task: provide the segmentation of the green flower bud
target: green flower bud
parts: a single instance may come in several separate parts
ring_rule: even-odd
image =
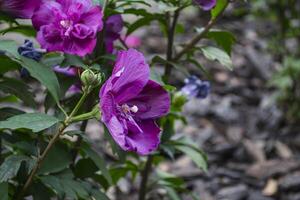
[[[84,86],[88,86],[95,87],[99,86],[102,82],[102,74],[100,73],[94,73],[92,70],[88,69],[84,71],[81,75],[81,82],[82,82]]]

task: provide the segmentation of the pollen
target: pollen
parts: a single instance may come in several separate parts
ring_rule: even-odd
[[[131,112],[136,113],[137,113],[139,109],[137,109],[139,108],[135,105],[131,107],[130,110]]]

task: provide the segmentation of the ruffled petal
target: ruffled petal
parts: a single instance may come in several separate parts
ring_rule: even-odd
[[[63,12],[62,11],[62,6],[58,3],[54,1],[48,1],[41,4],[41,5],[35,12],[32,17],[32,22],[35,29],[39,30],[41,27],[42,26],[50,24],[55,24],[56,28],[59,28],[60,24],[59,23],[62,19],[67,18],[66,14]]]
[[[158,118],[165,115],[169,112],[170,106],[170,96],[168,93],[162,86],[151,80],[149,80],[147,84],[140,93],[139,95],[138,95],[133,99],[126,103],[130,106],[137,106],[139,112],[135,113],[135,117],[142,119],[149,119]]]
[[[26,19],[30,19],[32,16],[36,8],[41,4],[41,0],[3,0],[1,1],[0,2],[0,10],[8,13],[9,14],[13,15],[14,17]]]
[[[41,27],[40,31],[38,31],[37,35],[37,39],[41,46],[43,48],[49,51],[60,51],[64,49],[62,37],[61,39],[61,33],[59,29],[56,29],[56,27],[52,25],[46,25]]]
[[[141,155],[147,155],[156,150],[160,142],[160,138],[159,135],[161,131],[159,127],[157,126],[153,120],[142,120],[142,121],[138,123],[138,124],[140,128],[143,132],[142,133],[138,131],[134,130],[130,130],[130,126],[129,129],[128,133],[126,136],[126,142],[129,150],[132,151],[136,152]]]
[[[102,22],[103,15],[101,7],[97,6],[95,7],[94,7],[87,12],[82,14],[80,19],[80,23],[81,23],[91,28],[95,33],[102,30],[103,26],[103,20]]]

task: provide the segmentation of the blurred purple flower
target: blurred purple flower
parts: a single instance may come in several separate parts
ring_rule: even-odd
[[[77,76],[78,73],[76,67],[65,67],[55,66],[54,69],[54,71],[65,75],[68,76]]]
[[[207,97],[210,91],[210,83],[207,81],[202,81],[195,76],[188,77],[190,78],[185,79],[185,86],[181,89],[181,93],[182,93],[189,99],[194,98],[198,98],[203,99]]]
[[[40,61],[41,57],[42,59],[43,53],[39,50],[34,48],[33,43],[32,41],[26,39],[23,45],[19,46],[18,49],[18,53],[22,56],[32,59],[36,61]],[[28,77],[30,75],[27,69],[23,68],[21,68],[20,74],[21,72],[21,77]]]
[[[123,20],[121,16],[122,15],[117,14],[115,15],[113,15],[108,18],[105,23],[105,32],[106,30],[105,37],[105,43],[106,51],[109,53],[113,53],[114,47],[114,42],[120,38],[120,32],[122,31],[123,25]]]
[[[170,104],[170,98],[168,93],[157,83],[149,79],[150,75],[150,69],[144,58],[143,54],[133,49],[130,49],[126,51],[120,51],[118,54],[116,63],[112,75],[105,83],[101,89],[99,96],[100,96],[100,106],[102,113],[102,120],[107,127],[115,141],[119,144],[121,148],[127,151],[134,151],[141,155],[147,155],[157,148],[160,141],[159,136],[160,132],[160,128],[156,125],[155,120],[169,112]]]
[[[91,0],[51,0],[43,2],[33,15],[32,20],[34,27],[38,30],[37,39],[43,48],[47,49],[49,51],[60,51],[81,56],[85,56],[86,54],[91,53],[95,47],[97,41],[96,36],[98,31],[102,30],[103,24],[102,19],[103,15],[100,7],[94,6]]]
[[[203,10],[210,10],[215,7],[215,6],[217,2],[217,0],[194,0],[195,2],[201,6]]]
[[[18,53],[22,56],[32,59],[36,61],[39,61],[42,57],[43,56],[42,52],[37,50],[37,49],[34,48],[33,43],[32,41],[26,39],[23,45],[19,46],[18,51]]]
[[[41,0],[0,0],[0,11],[3,12],[4,12],[12,16],[17,18],[30,19],[32,16],[35,9],[41,4]]]
[[[138,48],[141,44],[141,39],[139,37],[131,35],[130,35],[126,37],[125,37],[124,41],[127,46],[127,47],[132,48]]]

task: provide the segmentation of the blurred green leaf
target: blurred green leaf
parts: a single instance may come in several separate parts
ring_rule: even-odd
[[[28,25],[19,25],[17,26],[10,27],[0,31],[0,35],[1,34],[5,35],[4,34],[13,32],[15,33],[19,33],[29,37],[35,37],[36,35],[36,31],[32,26]]]
[[[44,86],[46,86],[49,91],[54,99],[57,103],[59,102],[59,98],[61,94],[60,91],[60,86],[57,78],[56,75],[51,68],[41,63],[39,63],[31,59],[30,59],[23,57],[22,56],[22,60],[20,63],[23,67],[27,69],[31,75],[33,77],[40,81]]]
[[[202,51],[204,56],[208,59],[214,61],[216,60],[226,67],[230,70],[234,69],[233,68],[233,64],[231,59],[229,55],[224,51],[218,48],[209,46],[205,46],[207,47],[201,47],[201,51]]]
[[[219,16],[222,11],[223,13],[223,11],[228,5],[228,0],[217,0],[217,4],[216,5],[211,11],[211,15],[212,19],[214,19]]]
[[[0,195],[0,200],[8,200],[8,186],[9,186],[7,182],[3,182],[5,183],[0,183],[0,191],[1,197]]]
[[[72,161],[72,157],[69,148],[65,144],[61,143],[56,143],[51,149],[45,158],[45,159],[42,164],[40,170],[39,168],[38,174],[46,174],[59,172],[67,168],[68,168]]]
[[[0,81],[0,90],[1,90],[6,93],[8,93],[14,95],[23,101],[25,104],[34,108],[37,106],[35,102],[33,94],[29,91],[29,87],[23,81],[15,79],[7,78],[6,78],[2,81]]]
[[[109,173],[106,167],[106,164],[104,159],[99,155],[86,143],[84,145],[83,143],[81,149],[86,155],[86,156],[92,159],[96,165],[100,170],[103,175],[111,185],[112,183],[112,178]]]

